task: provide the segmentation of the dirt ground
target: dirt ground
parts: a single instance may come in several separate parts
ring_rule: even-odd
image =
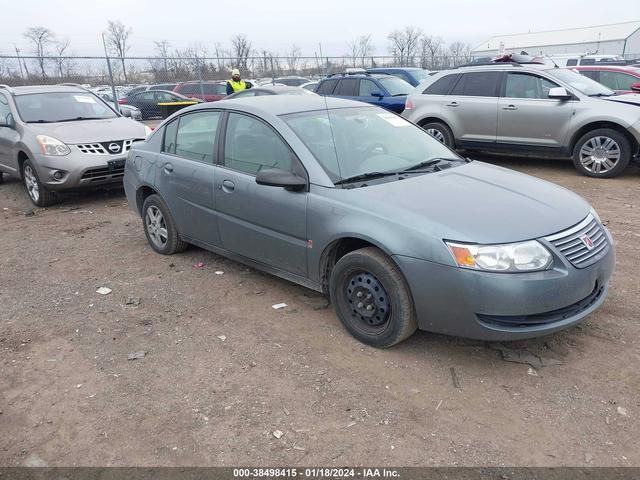
[[[574,190],[594,204],[617,241],[617,264],[608,299],[599,311],[577,327],[548,337],[506,345],[562,363],[538,368],[505,361],[494,345],[419,332],[393,349],[379,350],[361,345],[345,332],[331,310],[317,306],[315,293],[196,248],[172,257],[158,256],[147,246],[139,218],[128,208],[122,191],[73,194],[57,206],[25,216],[31,205],[21,184],[13,179],[0,186],[0,465],[104,466],[113,465],[272,465],[381,465],[398,466],[459,465],[563,465],[640,466],[640,168],[631,168],[621,179],[597,180],[579,176],[568,161],[491,157],[489,161],[542,177]],[[145,357],[128,361],[129,353],[145,351]],[[113,289],[109,295],[96,294],[98,286]],[[282,301],[289,306],[277,311],[270,307]]]

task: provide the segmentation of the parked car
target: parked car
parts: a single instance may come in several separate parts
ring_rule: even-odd
[[[185,109],[163,122],[145,142],[136,143],[126,162],[124,185],[130,207],[142,217],[144,232],[151,248],[162,255],[180,252],[190,243],[329,295],[341,322],[360,341],[378,347],[391,346],[410,336],[418,328],[446,334],[496,341],[535,337],[571,326],[598,308],[604,301],[615,262],[612,237],[586,201],[570,191],[547,182],[500,167],[464,159],[403,118],[382,109],[354,101],[310,95],[282,95],[203,104]]]
[[[190,98],[180,94],[171,91],[159,90],[151,90],[138,93],[119,100],[120,105],[131,105],[137,108],[141,111],[143,119],[157,118],[162,116],[163,110],[159,103],[178,102],[201,102],[201,100]]]
[[[622,173],[632,159],[637,159],[640,142],[640,97],[632,95],[613,96],[614,92],[600,84],[571,70],[552,67],[546,65],[501,63],[444,71],[432,77],[409,95],[403,116],[421,126],[436,138],[452,148],[534,154],[573,158],[574,165],[579,172],[592,177],[613,177]]]
[[[194,98],[202,100],[206,102],[211,102],[219,100],[223,98],[227,95],[226,90],[226,83],[218,81],[205,81],[201,83],[196,81],[197,82],[183,82],[178,84],[173,90],[175,92],[190,98]]]
[[[127,92],[127,97],[132,96],[145,91],[152,90],[162,90],[173,91],[177,84],[178,83],[166,83],[162,84],[142,85],[129,89]]]
[[[136,107],[132,105],[122,104],[118,105],[119,110],[124,116],[129,117],[133,119],[138,121],[142,120],[142,114],[140,110]],[[112,93],[103,91],[95,93],[98,96],[108,104],[113,105],[114,103],[113,97]]]
[[[21,177],[33,203],[42,208],[57,202],[59,191],[79,187],[84,187],[121,182],[124,174],[124,159],[134,141],[142,139],[152,130],[142,124],[120,115],[96,95],[82,88],[65,86],[29,86],[10,88],[3,85],[0,89],[0,178],[4,173]]]
[[[314,95],[314,92],[298,87],[292,87],[284,85],[279,85],[266,85],[252,88],[228,95],[225,99],[245,98],[257,96],[282,95]]]
[[[371,73],[377,73],[393,75],[405,81],[414,87],[429,77],[429,70],[413,67],[376,67],[367,69],[366,72]]]
[[[293,86],[297,87],[309,82],[308,78],[296,76],[287,76],[283,77],[279,77],[275,79],[275,83],[289,86]]]
[[[614,91],[619,94],[630,93],[636,93],[640,92],[640,68],[629,66],[611,66],[595,65],[593,66],[584,66],[574,67],[575,70],[584,75]]]
[[[299,86],[301,88],[314,92],[319,82],[317,81],[310,81]]]
[[[623,65],[627,63],[623,56],[611,54],[564,54],[560,55],[552,55],[545,58],[552,64],[557,65],[560,67],[571,67],[583,65],[589,65],[614,64]]]
[[[355,70],[354,73],[342,73],[332,74],[320,81],[315,91],[320,95],[332,96],[367,102],[401,114],[405,107],[406,96],[412,91],[412,86],[394,75],[361,73]]]

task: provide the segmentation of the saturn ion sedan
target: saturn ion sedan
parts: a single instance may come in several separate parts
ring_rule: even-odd
[[[141,217],[148,243],[159,254],[174,254],[192,244],[329,295],[342,325],[361,342],[378,347],[389,347],[407,338],[417,329],[485,340],[510,340],[537,336],[569,327],[596,310],[605,299],[614,264],[613,239],[588,202],[564,188],[510,170],[462,158],[413,123],[383,109],[350,100],[312,96],[273,96],[208,103],[184,109],[163,122],[146,141],[134,144],[126,160],[124,183],[129,204]]]

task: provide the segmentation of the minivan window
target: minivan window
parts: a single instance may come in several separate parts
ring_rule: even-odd
[[[497,96],[497,88],[500,72],[471,72],[463,74],[451,93],[453,95],[487,97],[492,97]]]
[[[177,131],[175,149],[175,154],[183,158],[211,163],[213,163],[214,158],[216,133],[221,113],[217,111],[206,111],[204,112],[192,113],[181,116],[179,120]]]
[[[437,80],[424,90],[422,94],[440,95],[444,95],[448,94],[452,87],[455,83],[458,78],[459,74],[451,74],[442,77]]]
[[[289,148],[273,129],[261,121],[249,116],[230,112],[228,119],[225,142],[224,155],[224,165],[229,168],[255,176],[260,170],[276,168],[292,172],[292,164],[293,154]]]
[[[116,118],[117,114],[100,99],[91,93],[82,91],[78,92],[54,92],[19,95],[15,95],[15,101],[18,112],[23,121],[30,123],[44,123],[63,122],[86,119],[94,120]]]

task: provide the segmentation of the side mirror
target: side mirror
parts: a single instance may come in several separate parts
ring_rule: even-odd
[[[131,110],[127,108],[120,108],[120,113],[125,117],[131,118],[132,116]]]
[[[0,117],[0,128],[4,127],[7,128],[13,129],[14,125],[13,118],[11,114],[10,114],[6,116],[8,117]]]
[[[383,95],[381,91],[375,90],[377,91],[372,91],[370,94],[371,96],[376,97],[380,99],[384,96]]]
[[[557,87],[549,89],[548,98],[562,100],[567,100],[572,98],[572,95],[568,93],[566,89],[563,87]]]
[[[256,183],[260,185],[279,187],[291,190],[300,190],[306,187],[307,183],[306,179],[298,176],[291,172],[280,169],[268,169],[257,172]]]
[[[640,82],[639,82],[632,84],[630,87],[631,90],[635,92],[640,92]]]

